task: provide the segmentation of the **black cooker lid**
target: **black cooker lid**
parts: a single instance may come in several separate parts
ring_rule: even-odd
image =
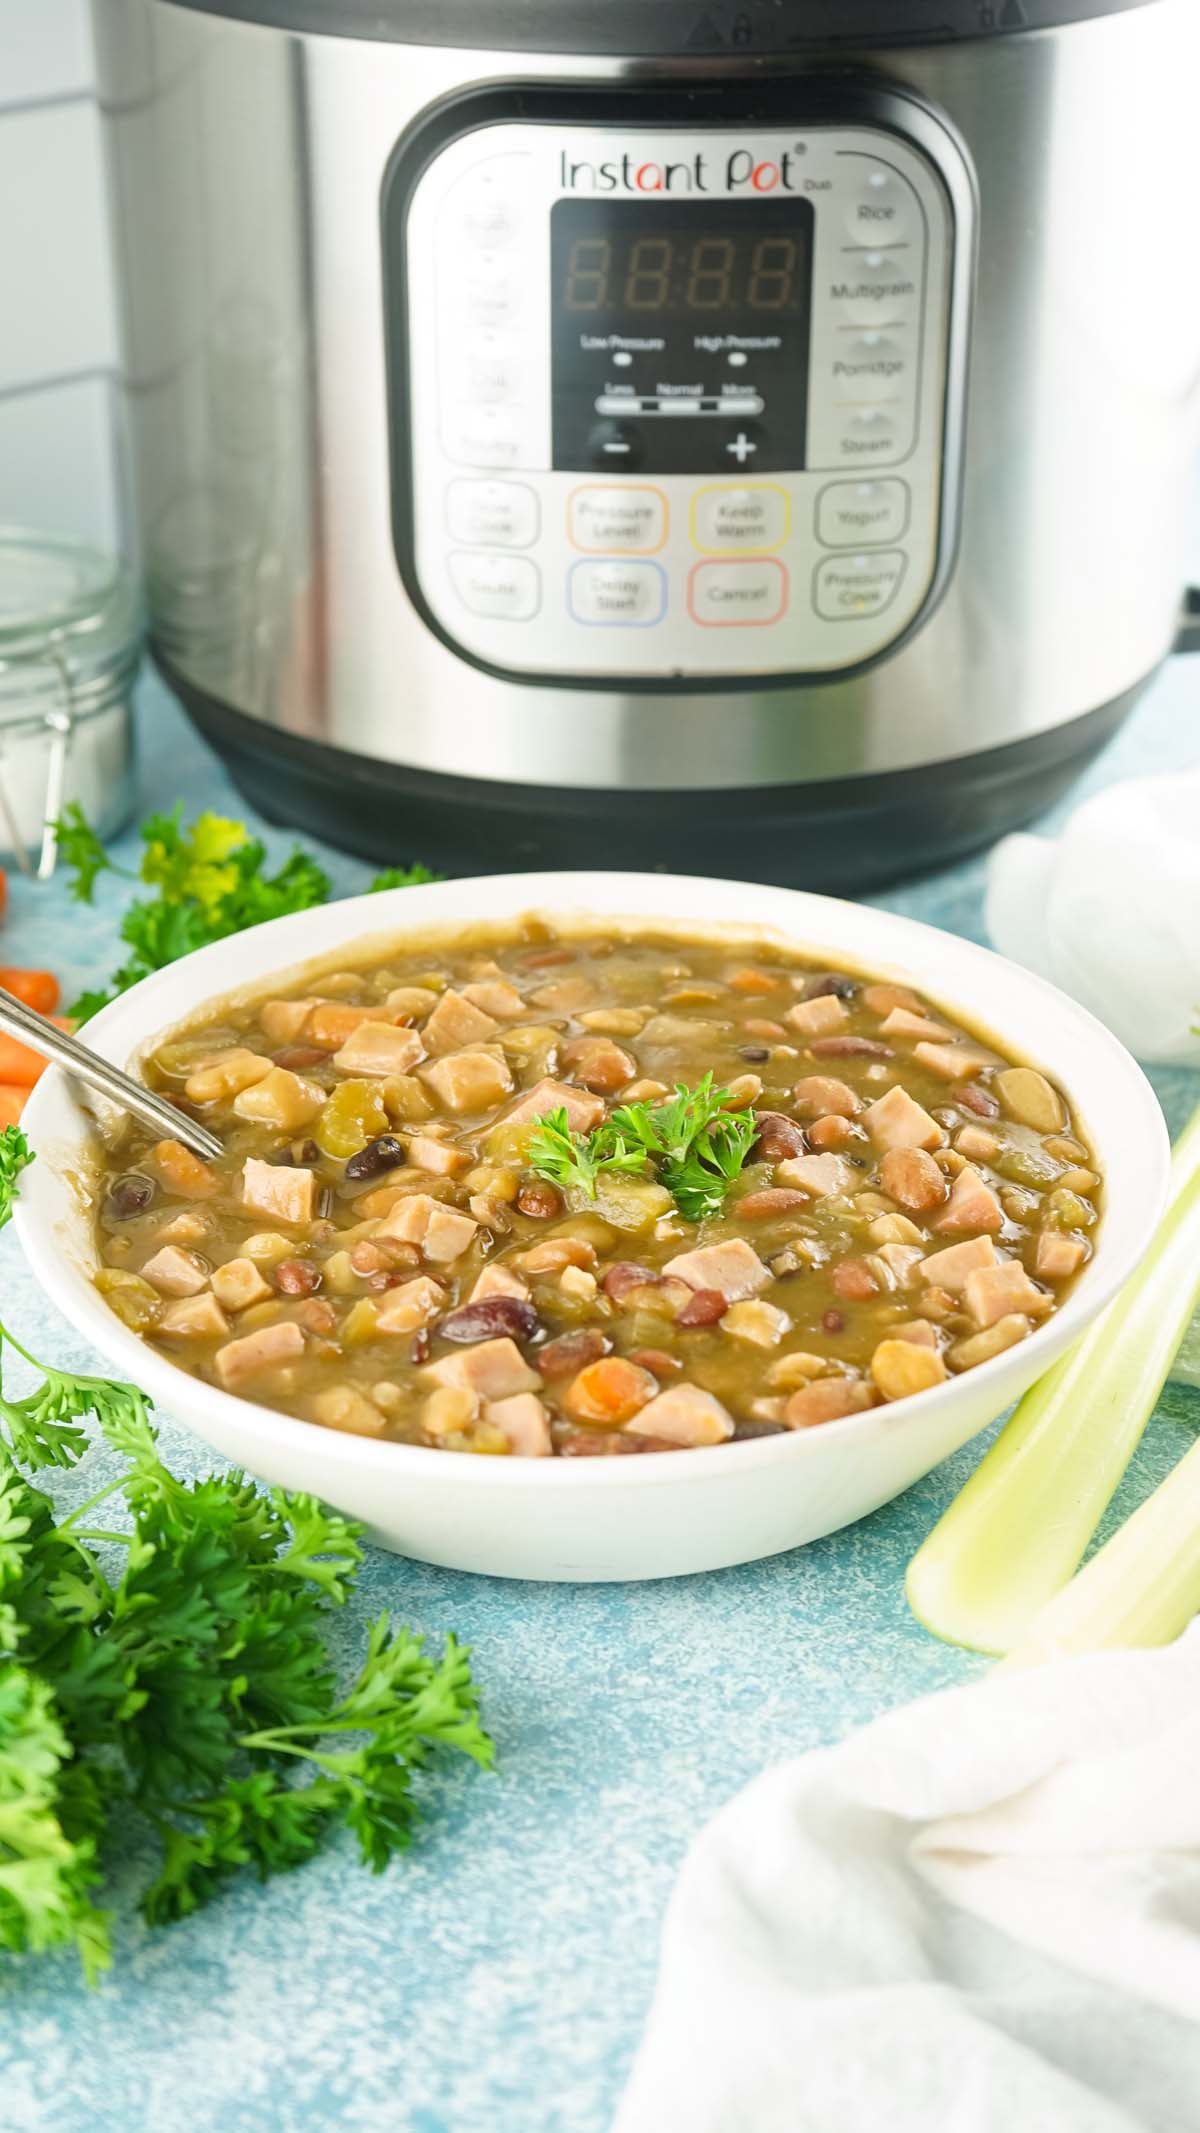
[[[289,29],[418,45],[580,55],[671,58],[719,56],[724,53],[769,54],[835,52],[848,46],[952,43],[1067,25],[1157,4],[1159,0],[173,0],[200,12]]]

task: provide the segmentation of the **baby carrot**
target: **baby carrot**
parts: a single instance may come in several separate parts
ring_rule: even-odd
[[[60,986],[53,974],[47,971],[0,967],[0,986],[38,1012],[51,1015],[60,1003]]]
[[[28,1089],[39,1079],[49,1063],[41,1054],[0,1032],[0,1086],[13,1085]],[[52,1017],[56,1024],[64,1029],[68,1026],[63,1018]]]
[[[29,1093],[28,1088],[9,1085],[0,1087],[0,1131],[9,1126],[16,1126],[19,1122],[24,1105]]]

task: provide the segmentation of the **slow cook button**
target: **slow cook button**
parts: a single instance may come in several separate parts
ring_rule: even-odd
[[[536,615],[540,602],[540,575],[536,565],[528,558],[500,555],[456,553],[449,557],[451,579],[459,599],[473,614],[508,621],[525,621]]]
[[[814,603],[818,614],[826,619],[849,620],[869,618],[879,613],[889,605],[899,586],[906,566],[906,558],[899,550],[852,556],[827,558],[817,566],[814,583]]]
[[[579,487],[572,492],[568,506],[569,537],[576,548],[597,553],[620,551],[651,553],[661,548],[666,538],[667,508],[664,493],[651,486],[611,484]]]
[[[532,545],[539,530],[539,508],[536,493],[524,484],[512,482],[455,480],[447,492],[447,526],[453,540],[466,545],[519,549]]]
[[[580,562],[571,567],[568,579],[568,606],[574,620],[591,625],[647,627],[659,622],[666,608],[666,576],[660,566],[650,562]]]
[[[790,528],[790,499],[785,489],[773,484],[715,485],[699,490],[693,500],[691,528],[692,545],[702,550],[716,552],[764,552],[779,547],[787,539]]]
[[[896,541],[904,534],[908,518],[909,492],[902,480],[891,478],[875,481],[829,483],[818,498],[816,532],[822,546],[839,548]]]
[[[764,626],[778,620],[786,610],[789,580],[783,564],[771,559],[697,563],[689,577],[689,610],[695,622],[708,627]]]

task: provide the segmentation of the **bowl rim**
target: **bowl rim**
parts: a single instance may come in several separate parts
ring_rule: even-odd
[[[122,1066],[167,1030],[279,973],[293,983],[307,965],[325,965],[336,948],[533,915],[707,932],[731,924],[746,934],[782,931],[796,949],[887,973],[889,962],[899,976],[922,946],[1015,982],[1045,1011],[1046,1028],[1073,1026],[1121,1077],[1131,1102],[1129,1129],[1141,1137],[1142,1222],[1114,1233],[1115,1208],[1105,1208],[1102,1234],[1107,1250],[1083,1269],[1065,1302],[1016,1347],[921,1393],[803,1430],[740,1441],[735,1451],[739,1472],[815,1454],[821,1444],[864,1442],[928,1413],[934,1400],[946,1404],[957,1388],[995,1387],[994,1414],[1007,1404],[1003,1381],[1026,1379],[1029,1350],[1039,1342],[1048,1368],[1124,1286],[1161,1219],[1167,1200],[1170,1145],[1159,1103],[1140,1065],[1104,1024],[1048,981],[962,935],[870,905],[769,885],[670,873],[564,872],[470,876],[349,897],[271,921],[193,952],[138,983],[90,1019],[89,1041]],[[13,1225],[36,1281],[83,1335],[188,1429],[190,1408],[217,1413],[251,1469],[257,1449],[273,1455],[310,1442],[317,1425],[208,1384],[152,1349],[109,1308],[74,1255],[61,1251],[48,1198],[58,1184],[57,1161],[43,1157],[24,1174]],[[408,1473],[470,1487],[652,1487],[729,1471],[732,1443],[667,1452],[642,1454],[634,1460],[468,1459],[460,1453],[323,1429],[347,1470],[401,1479]],[[75,1114],[78,1146],[87,1145],[90,1124],[61,1068],[51,1067],[35,1085],[21,1123],[36,1149],[42,1115],[64,1101]],[[762,916],[723,920],[655,904],[663,893],[697,892],[701,900],[761,900]],[[878,954],[837,945],[838,922],[880,934]],[[166,1017],[160,1003],[180,990],[189,972],[192,1006]],[[469,917],[456,907],[479,900],[495,906]],[[908,974],[928,994],[938,987]],[[1011,1052],[1028,1054],[998,1031]]]

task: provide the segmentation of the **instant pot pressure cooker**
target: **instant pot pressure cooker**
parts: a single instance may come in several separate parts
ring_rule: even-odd
[[[129,425],[154,647],[163,672],[259,808],[377,858],[417,855],[455,871],[528,864],[661,865],[852,888],[965,849],[1047,804],[1113,731],[1177,636],[1200,363],[1193,102],[1200,82],[1200,7],[1192,0],[113,0],[96,0],[97,30],[121,252]]]

